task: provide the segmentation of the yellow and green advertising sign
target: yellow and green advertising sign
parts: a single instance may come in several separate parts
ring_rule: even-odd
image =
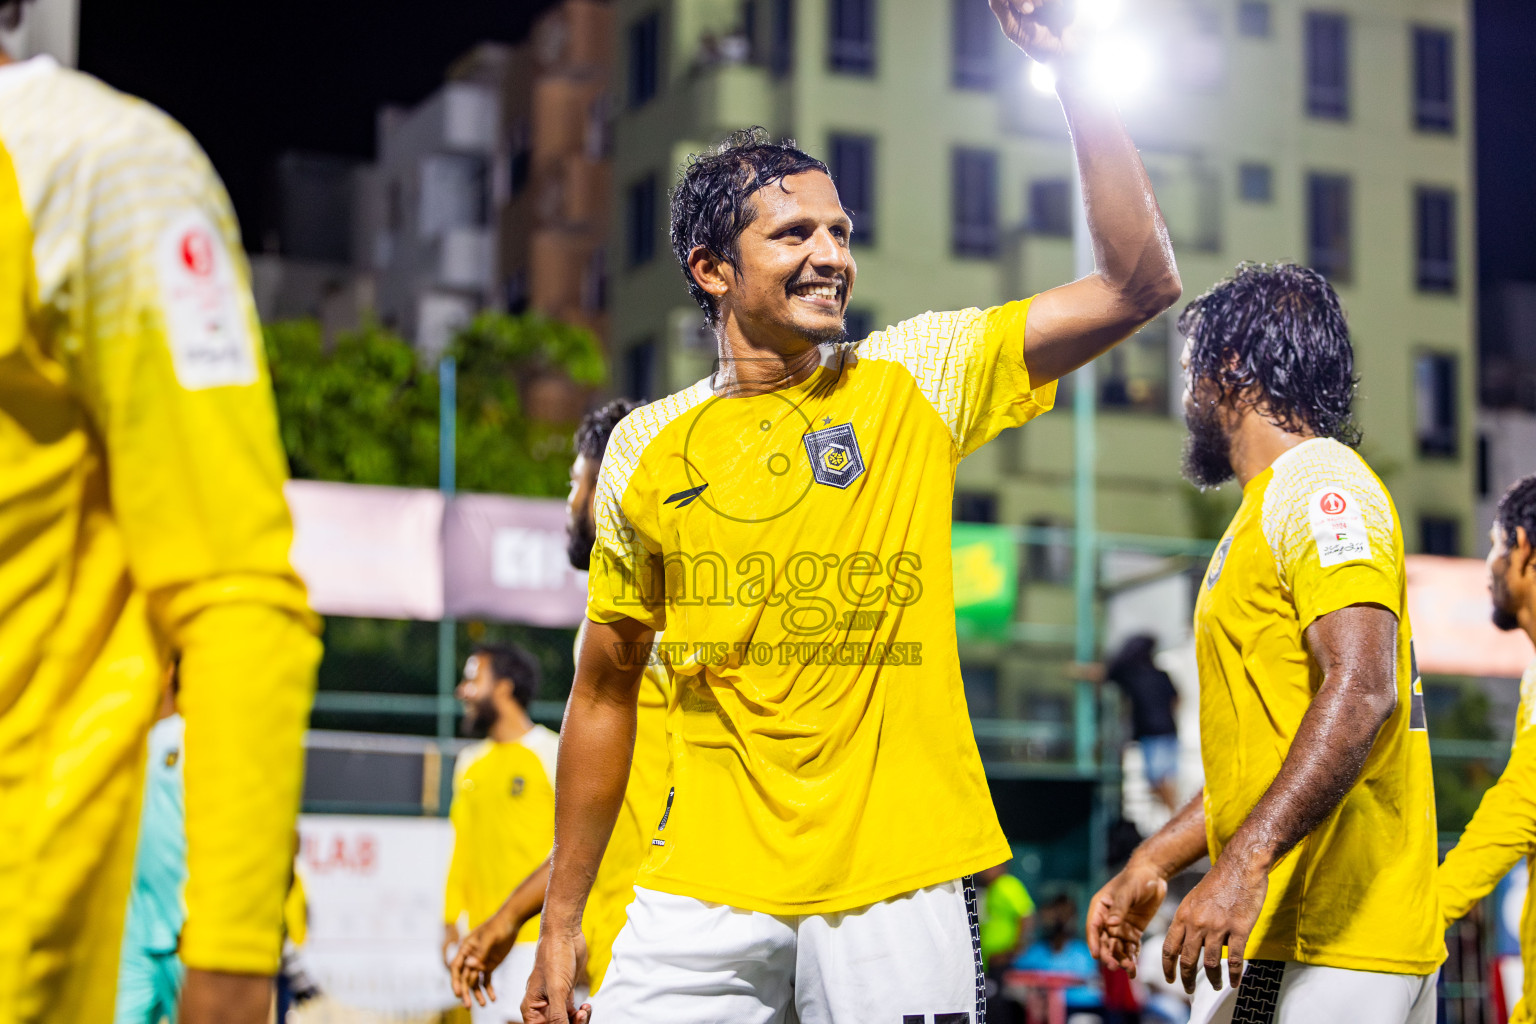
[[[952,555],[957,634],[963,639],[1007,640],[1015,613],[1018,590],[1018,546],[1011,528],[992,524],[954,523],[952,530]]]

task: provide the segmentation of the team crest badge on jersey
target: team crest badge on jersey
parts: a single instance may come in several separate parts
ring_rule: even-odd
[[[1223,539],[1213,556],[1206,579],[1206,586],[1207,590],[1213,589],[1221,574],[1233,540],[1230,536]]]
[[[813,478],[818,483],[842,489],[846,488],[864,472],[865,467],[852,425],[846,423],[805,434],[803,439],[810,460]]]

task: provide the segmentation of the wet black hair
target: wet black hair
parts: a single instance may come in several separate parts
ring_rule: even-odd
[[[477,645],[472,652],[475,656],[489,658],[493,679],[498,682],[504,680],[511,684],[514,698],[519,705],[526,710],[531,706],[537,692],[541,674],[537,661],[527,651],[513,644],[488,642]]]
[[[1350,411],[1357,382],[1347,324],[1337,294],[1319,272],[1291,263],[1244,263],[1233,274],[1190,303],[1178,320],[1178,328],[1190,341],[1189,380],[1213,382],[1222,398],[1255,388],[1255,408],[1287,431],[1332,438],[1353,447],[1360,442],[1360,431]]]
[[[773,143],[767,131],[760,126],[732,132],[715,149],[690,157],[671,196],[671,244],[691,294],[712,324],[717,316],[716,300],[696,282],[687,260],[697,246],[739,270],[739,236],[757,215],[750,199],[757,191],[793,175],[813,170],[831,175],[826,164],[798,149],[792,138]]]
[[[1528,542],[1536,546],[1536,474],[1525,477],[1513,484],[1499,500],[1495,518],[1506,544],[1514,544],[1516,540],[1516,530],[1521,527],[1525,529]]]
[[[575,446],[577,453],[593,461],[601,460],[612,432],[619,422],[630,412],[639,407],[641,403],[625,398],[616,398],[598,408],[587,413],[575,433]]]

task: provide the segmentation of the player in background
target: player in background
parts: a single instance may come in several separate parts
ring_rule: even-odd
[[[465,727],[474,732],[484,731],[487,739],[464,750],[456,760],[450,817],[455,835],[445,894],[443,956],[445,965],[451,965],[462,916],[475,928],[492,916],[507,893],[549,855],[553,837],[554,785],[558,736],[527,715],[539,683],[538,665],[528,653],[512,645],[480,644],[468,658],[457,695],[465,708]],[[505,988],[522,987],[531,969],[538,924],[532,919],[516,935],[518,940],[494,981]],[[520,1021],[516,1006],[509,1001],[493,1010],[474,1007],[476,1022]]]
[[[586,966],[591,989],[597,992],[605,975],[612,948],[634,894],[634,878],[649,847],[650,832],[663,812],[667,795],[668,756],[665,727],[668,685],[663,664],[648,658],[639,696],[635,748],[622,809],[600,866],[582,924],[587,948]],[[471,996],[483,1006],[487,998],[519,1001],[521,990],[495,992],[489,976],[506,956],[521,928],[541,912],[548,879],[547,858],[508,898],[497,912],[462,941],[449,969],[455,993],[469,1006]],[[602,456],[615,425],[640,404],[621,397],[586,415],[575,436],[576,457],[571,469],[571,488],[567,501],[568,556],[574,569],[587,571],[596,532],[591,510]]]
[[[1511,758],[1496,784],[1486,792],[1460,839],[1439,867],[1436,878],[1441,913],[1448,928],[1497,885],[1522,855],[1530,866],[1536,857],[1536,727],[1536,666],[1534,662],[1522,676]],[[1501,497],[1491,532],[1492,546],[1487,560],[1495,626],[1506,631],[1521,629],[1536,643],[1536,476],[1529,476],[1516,483]],[[1523,991],[1510,1016],[1510,1024],[1530,1024],[1536,1020],[1536,907],[1534,886],[1527,891],[1519,935],[1525,970]]]
[[[717,340],[721,370],[691,388],[635,411],[613,431],[597,485],[588,619],[562,735],[555,847],[536,967],[523,1005],[530,1020],[712,1022],[970,1020],[985,1013],[972,875],[1011,856],[998,823],[965,705],[959,671],[949,550],[954,474],[960,458],[1052,406],[1055,380],[1126,338],[1179,296],[1172,251],[1145,172],[1112,104],[1085,86],[1061,1],[995,0],[1005,32],[1032,56],[1060,64],[1059,93],[1073,132],[1097,261],[1094,274],[1024,302],[919,316],[851,345],[842,343],[855,274],[850,221],[824,164],[760,131],[739,133],[689,165],[672,199],[673,250]],[[581,1010],[573,999],[583,912],[625,792],[643,661],[634,657],[659,631],[674,687],[666,713],[672,785],[601,991]]]
[[[158,1024],[163,1017],[174,1021],[185,971],[175,952],[185,918],[183,891],[186,875],[186,849],[183,771],[184,722],[176,708],[177,670],[174,660],[168,669],[157,718],[148,736],[147,778],[125,928],[115,1014],[116,1024]]]
[[[144,780],[145,744],[171,650],[181,654],[179,706],[185,721],[186,909],[178,952],[187,969],[180,1019],[184,1024],[265,1022],[281,949],[281,917],[301,787],[302,747],[320,651],[318,622],[289,560],[293,529],[282,489],[287,473],[247,270],[230,202],[196,141],[159,110],[41,56],[19,62],[0,55],[0,466],[0,795],[0,1020],[25,1024],[112,1019]],[[17,8],[0,0],[0,19]]]
[[[1205,789],[1139,848],[1089,907],[1089,937],[1100,960],[1133,971],[1141,932],[1162,901],[1168,878],[1209,854],[1213,867],[1179,906],[1163,944],[1164,973],[1195,994],[1192,1022],[1272,1020],[1280,1024],[1430,1024],[1436,1015],[1434,976],[1445,955],[1433,884],[1437,845],[1429,746],[1407,615],[1403,542],[1393,500],[1355,450],[1353,351],[1337,296],[1319,273],[1293,265],[1246,265],[1188,306],[1178,325],[1186,337],[1185,475],[1202,488],[1237,478],[1243,497],[1200,586],[1195,615]],[[1195,985],[1202,965],[1209,984]]]

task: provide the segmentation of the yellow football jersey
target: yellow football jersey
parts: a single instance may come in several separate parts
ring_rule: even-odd
[[[465,749],[457,759],[450,816],[454,831],[454,844],[446,886],[444,920],[451,923],[465,913],[471,928],[477,927],[498,909],[509,893],[549,856],[553,844],[555,767],[559,736],[543,726],[536,725],[516,742],[498,743],[487,740]],[[534,917],[518,932],[517,941],[530,943],[538,938],[538,918]]]
[[[649,848],[650,837],[665,810],[669,788],[669,755],[666,737],[666,714],[670,689],[664,665],[653,663],[646,668],[640,687],[635,745],[624,801],[594,881],[582,924],[588,947],[588,973],[592,991],[599,989],[611,958],[612,945],[627,919],[627,908],[633,899],[636,876]]]
[[[301,779],[302,743],[319,655],[318,623],[288,559],[293,532],[282,490],[286,470],[247,272],[230,203],[211,166],[190,136],[160,111],[41,57],[0,67],[0,549],[0,892],[0,1020],[105,1020],[111,1016],[128,879],[131,874],[145,743],[170,649],[183,652],[180,701],[186,724],[187,921],[179,943],[182,960],[196,968],[270,974],[276,970]]]
[[[1436,823],[1427,732],[1407,613],[1403,544],[1393,503],[1378,479],[1355,452],[1331,439],[1310,439],[1285,453],[1246,486],[1240,507],[1213,557],[1198,596],[1194,617],[1200,684],[1200,734],[1205,776],[1204,808],[1210,856],[1216,857],[1276,777],[1321,679],[1302,635],[1315,619],[1361,602],[1380,605],[1398,616],[1398,707],[1379,732],[1357,782],[1333,813],[1271,870],[1267,900],[1248,942],[1246,956],[1350,969],[1421,975],[1434,971],[1445,955],[1433,882],[1437,856]]]
[[[1008,858],[971,728],[958,665],[950,557],[951,504],[958,461],[1003,430],[1051,408],[1055,385],[1031,388],[1023,357],[1027,300],[991,309],[925,314],[867,338],[855,348],[824,346],[822,364],[801,384],[761,396],[717,398],[708,381],[631,413],[615,430],[605,453],[595,503],[597,535],[589,578],[588,617],[604,623],[630,617],[666,633],[658,647],[674,681],[667,719],[673,794],[654,829],[638,885],[774,914],[825,913],[862,906],[985,868]]]
[[[1498,782],[1485,793],[1472,820],[1437,872],[1437,888],[1445,927],[1464,916],[1473,905],[1492,891],[1520,857],[1525,856],[1531,876],[1536,878],[1536,727],[1536,662],[1523,673],[1511,757]],[[1536,1015],[1536,885],[1528,888],[1518,934],[1525,966],[1523,992],[1510,1017],[1510,1024],[1534,1024]]]

